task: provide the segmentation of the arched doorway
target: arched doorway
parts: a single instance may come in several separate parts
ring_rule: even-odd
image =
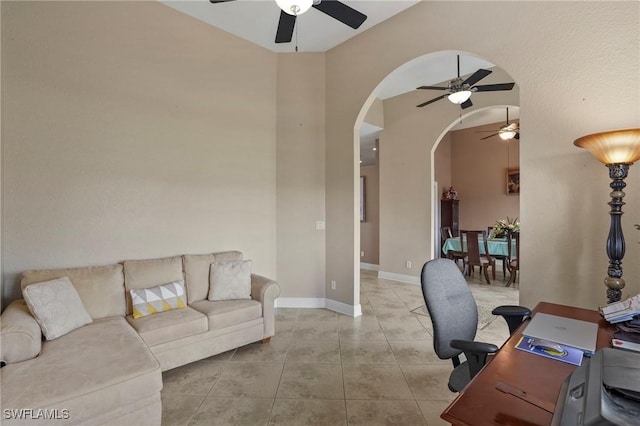
[[[428,81],[425,72],[424,63],[437,62],[461,54],[465,58],[475,58],[479,61],[488,62],[466,52],[440,51],[421,56],[399,67],[379,83],[361,109],[354,127],[354,143],[358,143],[359,129],[366,117],[369,107],[384,91],[386,84],[396,75],[415,79],[406,86],[411,90],[384,99],[384,128],[381,134],[379,151],[380,161],[380,277],[418,283],[420,269],[423,262],[436,256],[435,239],[434,206],[435,202],[433,184],[434,177],[433,162],[433,151],[441,139],[458,121],[479,111],[497,105],[517,105],[519,94],[517,88],[507,93],[478,94],[474,99],[474,106],[461,113],[460,107],[450,104],[446,99],[426,110],[415,107],[430,96],[414,89],[420,85],[438,83],[449,79],[452,75],[433,73],[441,81]],[[354,300],[359,301],[359,243],[360,233],[356,232],[356,241],[354,277]],[[491,64],[494,78],[486,83],[513,81],[506,72]],[[359,231],[359,197],[354,202],[354,220],[358,218],[355,228]],[[358,195],[359,174],[354,167],[354,186]],[[469,70],[461,69],[461,75],[475,71],[475,65]],[[411,68],[423,66],[422,74],[414,72]]]

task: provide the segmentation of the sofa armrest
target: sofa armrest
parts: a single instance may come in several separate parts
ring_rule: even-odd
[[[275,300],[280,294],[280,288],[276,282],[260,275],[252,274],[251,277],[251,297],[262,304],[264,327],[264,334],[263,339],[273,336],[275,333],[275,313],[274,308]]]
[[[1,316],[0,337],[1,342],[0,347],[0,360],[8,364],[16,363],[34,358],[40,354],[42,343],[42,334],[41,329],[35,319],[31,314],[24,300],[20,299],[11,303],[4,311]]]

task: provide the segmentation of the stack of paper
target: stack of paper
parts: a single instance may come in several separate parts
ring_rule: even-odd
[[[617,323],[632,320],[635,316],[640,315],[640,294],[622,301],[609,304],[600,308],[600,312],[609,323]]]
[[[618,331],[615,332],[612,341],[613,347],[640,352],[640,316],[635,319],[623,322],[618,324]]]

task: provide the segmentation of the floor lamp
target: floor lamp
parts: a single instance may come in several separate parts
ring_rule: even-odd
[[[609,169],[609,176],[612,181],[610,185],[612,192],[610,193],[611,201],[609,201],[611,222],[606,246],[606,250],[609,258],[608,275],[604,280],[607,290],[608,303],[620,301],[625,282],[622,276],[622,262],[625,252],[625,243],[621,225],[622,207],[625,203],[622,201],[625,194],[622,190],[627,186],[623,179],[627,177],[629,166],[640,159],[640,129],[625,129],[586,135],[574,141],[574,145],[586,149]]]

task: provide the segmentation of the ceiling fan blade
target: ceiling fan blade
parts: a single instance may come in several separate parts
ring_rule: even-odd
[[[515,83],[503,83],[501,84],[495,84],[475,86],[473,87],[473,91],[481,92],[492,91],[502,91],[511,90],[515,85]]]
[[[473,104],[470,98],[464,102],[460,104],[461,108],[464,109],[471,107]]]
[[[283,11],[281,11],[277,30],[276,34],[275,43],[286,43],[291,42],[296,21],[296,16],[287,14]]]
[[[498,133],[494,133],[494,134],[481,138],[480,140],[485,140],[495,136],[498,136]]]
[[[429,86],[421,86],[416,89],[420,89],[437,90],[446,90],[449,88],[445,87]]]
[[[479,69],[478,70],[466,79],[462,84],[467,84],[470,86],[472,86],[479,81],[487,76],[492,73],[492,70]]]
[[[314,4],[313,7],[354,29],[359,28],[362,23],[367,19],[367,16],[345,4],[336,0],[323,0],[318,4]]]
[[[416,106],[418,107],[423,107],[437,101],[442,99],[448,96],[448,94],[446,94],[430,100],[420,104]]]
[[[236,0],[209,0],[210,2],[214,4],[218,3],[222,3],[227,2],[234,1]]]

